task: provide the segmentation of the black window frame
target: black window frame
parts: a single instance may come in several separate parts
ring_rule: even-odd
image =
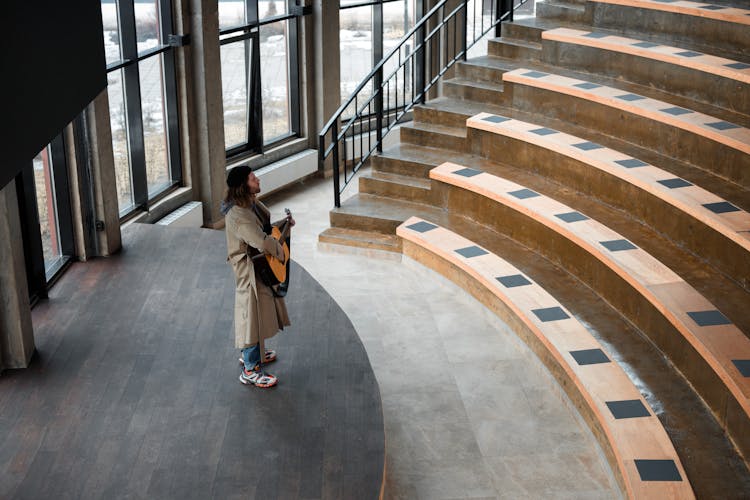
[[[120,60],[107,65],[107,73],[122,70],[122,79],[127,129],[126,138],[128,145],[132,188],[133,206],[119,209],[120,221],[124,222],[140,210],[148,211],[150,207],[183,183],[180,141],[180,132],[175,55],[175,48],[180,45],[180,41],[169,43],[173,38],[173,20],[171,0],[158,0],[161,43],[140,53],[138,51],[134,0],[116,0],[120,49]],[[164,84],[165,128],[167,143],[167,160],[171,180],[167,185],[149,195],[146,165],[145,144],[142,110],[139,63],[149,58],[162,56]]]
[[[287,0],[287,14],[259,19],[258,8],[258,0],[245,0],[245,24],[228,27],[219,31],[219,42],[221,46],[233,43],[246,42],[250,44],[250,60],[246,67],[247,103],[247,129],[246,142],[231,146],[225,150],[227,159],[238,159],[255,154],[261,154],[268,149],[278,146],[290,140],[301,137],[300,80],[299,70],[300,66],[299,47],[299,20],[309,13],[309,9],[291,5],[289,0]],[[272,24],[281,21],[288,21],[288,42],[289,80],[290,132],[263,142],[263,114],[261,65],[260,52],[260,30],[262,26]]]
[[[402,2],[407,0],[363,0],[355,2],[347,3],[339,6],[339,11],[348,9],[372,6],[373,54],[371,70],[384,58],[384,24],[383,5],[389,3]],[[415,0],[415,14],[413,22],[417,23],[424,13],[424,2],[421,0]],[[402,110],[404,106],[388,107],[385,104],[383,110],[386,114]],[[356,123],[371,119],[375,116],[375,112],[368,114],[363,114]],[[338,84],[340,89],[341,83]]]
[[[57,225],[57,234],[61,255],[53,261],[49,267],[45,264],[36,192],[36,185],[32,161],[16,176],[16,184],[27,280],[30,301],[33,305],[39,299],[47,297],[47,292],[49,288],[75,256],[75,243],[70,195],[69,172],[65,142],[61,132],[48,144],[51,167],[51,175],[50,180],[53,184],[54,194],[55,221]]]

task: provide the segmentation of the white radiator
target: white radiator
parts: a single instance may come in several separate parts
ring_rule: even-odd
[[[156,222],[159,225],[168,225],[180,227],[202,227],[203,223],[202,202],[194,201],[185,204]]]

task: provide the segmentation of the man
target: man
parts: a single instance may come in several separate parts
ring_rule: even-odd
[[[225,215],[228,261],[234,270],[236,285],[234,320],[235,346],[241,350],[243,369],[239,379],[244,384],[265,388],[275,386],[278,378],[263,371],[263,364],[276,360],[276,352],[265,349],[264,342],[290,324],[284,299],[274,295],[273,290],[258,277],[250,255],[253,250],[273,256],[284,261],[284,252],[281,243],[271,236],[270,211],[255,197],[260,191],[260,182],[248,165],[242,165],[232,168],[227,177],[227,192],[220,211]],[[295,222],[291,217],[286,218],[292,227]],[[261,352],[264,358],[261,363]]]

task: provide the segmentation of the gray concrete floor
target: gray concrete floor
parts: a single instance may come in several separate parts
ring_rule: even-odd
[[[303,266],[339,304],[351,320],[365,346],[381,391],[386,437],[386,498],[430,499],[459,498],[621,498],[608,465],[591,432],[546,368],[509,328],[480,303],[444,277],[401,255],[317,243],[318,234],[329,226],[328,213],[333,204],[332,181],[313,180],[265,199],[275,216],[280,217],[285,206],[291,209],[297,222],[292,234],[292,258]],[[356,181],[345,195],[356,192]]]

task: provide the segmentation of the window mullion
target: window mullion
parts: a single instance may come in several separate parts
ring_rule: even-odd
[[[290,96],[291,130],[293,134],[298,135],[301,129],[300,118],[301,112],[300,107],[299,50],[298,31],[299,17],[295,17],[287,22],[288,30],[288,51],[289,49],[290,80],[289,84],[290,88]]]
[[[132,64],[123,68],[123,86],[125,97],[126,119],[130,152],[133,193],[133,199],[136,207],[147,207],[148,197],[148,190],[142,118],[139,71],[139,64]],[[134,3],[130,1],[117,1],[120,19],[120,31],[123,59],[137,60],[138,55]]]
[[[73,228],[68,179],[68,168],[65,151],[63,135],[59,134],[50,144],[53,179],[54,187],[55,191],[57,219],[59,232],[59,238],[61,254],[65,256],[71,256],[75,254]]]
[[[262,124],[260,65],[259,15],[258,0],[246,0],[246,7],[247,23],[251,26],[250,51],[249,67],[248,69],[249,77],[248,100],[248,149],[255,150],[262,152],[263,141]]]
[[[163,55],[165,89],[166,127],[168,146],[168,159],[172,182],[182,182],[182,171],[179,130],[179,113],[177,99],[176,69],[174,48],[169,48]],[[173,23],[170,0],[160,0],[161,26],[163,44],[173,31]]]
[[[262,106],[260,55],[260,44],[259,29],[255,28],[254,36],[251,38],[252,44],[250,71],[250,93],[249,114],[251,118],[248,129],[249,139],[248,143],[250,147],[257,150],[262,153],[263,149]]]

